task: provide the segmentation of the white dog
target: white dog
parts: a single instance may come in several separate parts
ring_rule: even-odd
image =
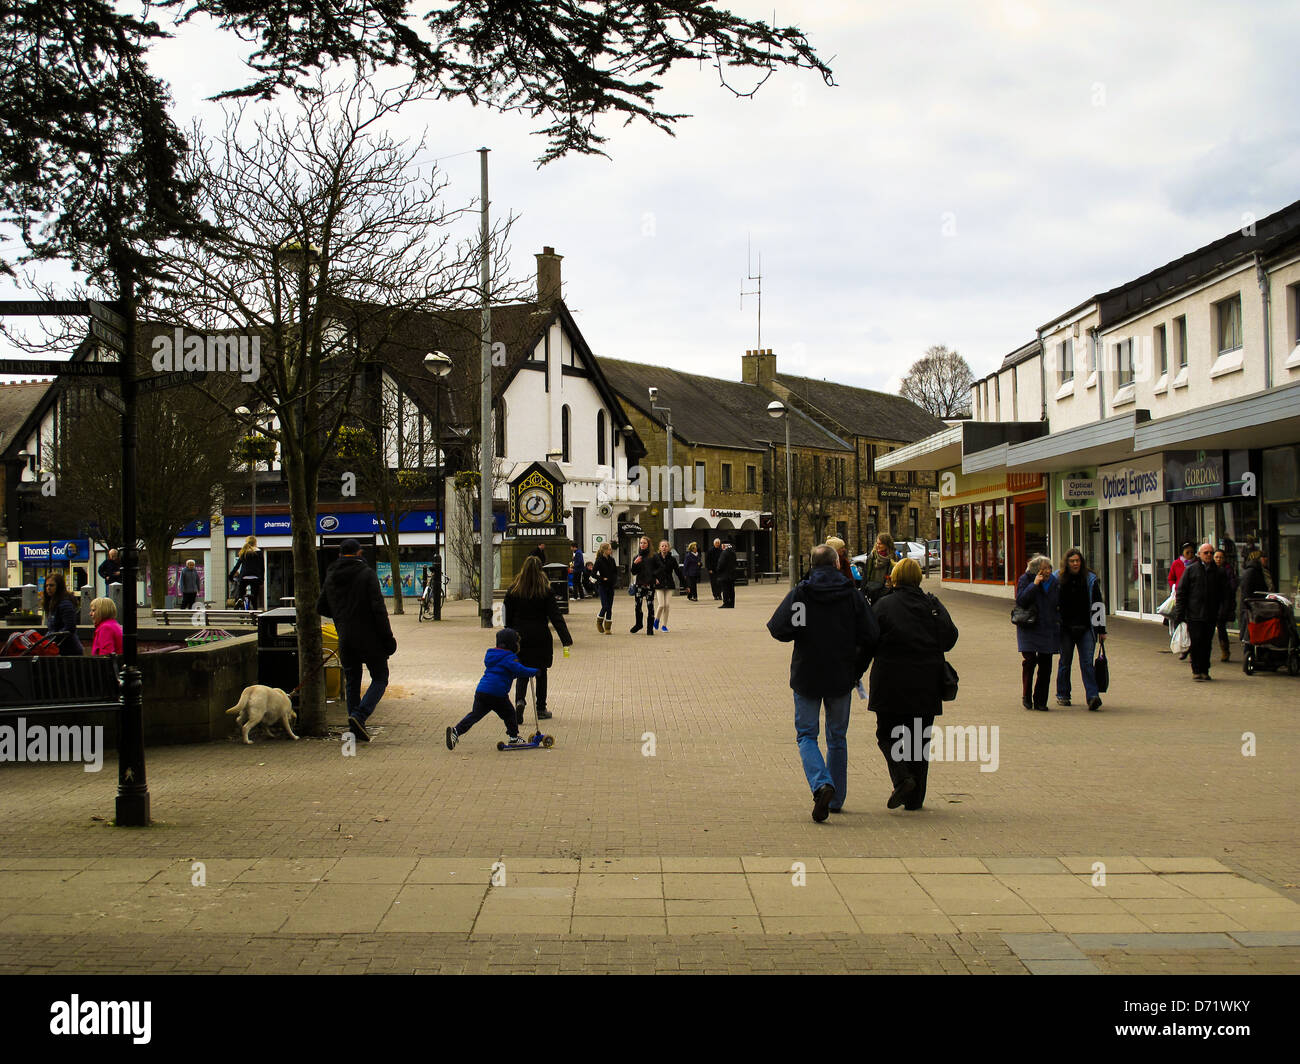
[[[280,725],[292,740],[299,739],[292,731],[291,723],[296,721],[296,713],[293,709],[289,696],[282,690],[261,685],[253,685],[244,690],[237,705],[225,711],[229,715],[237,715],[237,724],[241,729],[244,743],[251,745],[250,731],[261,723],[269,732],[273,726]]]

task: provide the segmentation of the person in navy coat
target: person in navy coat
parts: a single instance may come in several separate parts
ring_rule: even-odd
[[[1022,704],[1025,709],[1048,711],[1047,703],[1052,672],[1052,657],[1060,653],[1059,618],[1060,583],[1050,558],[1042,555],[1032,557],[1017,584],[1016,603],[1026,609],[1037,608],[1037,623],[1032,626],[1017,626],[1017,644],[1022,656]]]

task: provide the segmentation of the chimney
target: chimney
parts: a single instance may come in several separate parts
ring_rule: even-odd
[[[757,349],[746,351],[742,359],[742,381],[764,389],[770,389],[776,370],[776,359],[772,349]]]
[[[537,303],[543,307],[548,307],[554,302],[562,298],[561,283],[561,263],[563,256],[555,254],[554,247],[544,246],[542,253],[536,254],[537,266]]]

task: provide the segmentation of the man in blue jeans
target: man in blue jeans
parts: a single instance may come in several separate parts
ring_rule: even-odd
[[[768,622],[768,630],[778,641],[794,643],[790,683],[794,697],[796,734],[802,763],[814,800],[812,820],[824,822],[829,812],[841,813],[847,792],[847,736],[852,692],[868,666],[879,637],[879,628],[862,595],[838,569],[838,555],[833,547],[824,544],[813,549],[809,577],[789,593]],[[818,745],[822,705],[826,710],[827,752],[829,767]]]
[[[319,614],[334,619],[339,639],[339,657],[343,669],[350,730],[358,741],[369,742],[365,725],[381,699],[389,680],[388,658],[396,653],[396,644],[377,575],[360,555],[360,544],[350,538],[341,544],[339,557],[326,572],[318,605]],[[363,664],[370,672],[370,684],[363,698],[360,691]]]

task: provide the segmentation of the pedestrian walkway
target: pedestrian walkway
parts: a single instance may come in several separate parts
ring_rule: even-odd
[[[487,718],[450,753],[441,733],[467,709],[490,640],[469,603],[449,603],[440,625],[397,617],[393,682],[372,723],[373,740],[346,756],[338,707],[333,738],[151,749],[148,760],[156,826],[144,831],[111,828],[113,778],[58,764],[0,766],[0,971],[536,971],[1278,972],[1300,970],[1300,927],[1294,823],[1297,680],[1215,662],[1213,685],[1193,685],[1188,669],[1161,652],[1162,627],[1114,620],[1108,642],[1113,680],[1099,714],[1078,706],[1034,714],[1019,707],[1019,663],[1006,603],[954,591],[942,594],[963,635],[949,657],[961,675],[961,694],[940,723],[979,731],[933,767],[926,810],[886,811],[889,788],[871,717],[855,697],[846,813],[815,825],[797,751],[788,683],[789,650],[763,628],[783,589],[742,587],[734,612],[678,600],[671,634],[630,636],[626,596],[616,601],[615,635],[596,634],[594,601],[573,603],[568,622],[577,644],[551,671],[552,749],[498,754],[499,723]]]

